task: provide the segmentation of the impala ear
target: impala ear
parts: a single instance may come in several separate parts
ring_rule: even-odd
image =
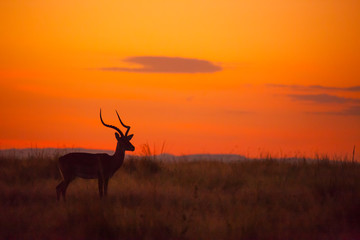
[[[115,136],[117,140],[120,140],[120,137],[118,133],[116,132],[115,131]]]
[[[129,141],[133,138],[133,134],[127,136],[128,141]]]

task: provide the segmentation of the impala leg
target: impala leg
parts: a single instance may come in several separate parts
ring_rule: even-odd
[[[105,178],[104,183],[104,195],[107,196],[108,183],[109,179],[110,178]]]
[[[64,180],[64,182],[62,190],[62,195],[65,202],[66,200],[66,191],[68,186],[71,181],[72,180]]]
[[[99,193],[101,199],[103,195],[103,190],[104,182],[102,178],[100,177],[99,176],[98,181]]]
[[[56,189],[57,197],[58,202],[59,201],[61,196],[62,190],[63,192],[64,181],[61,181],[63,182],[59,182],[61,183],[57,185]]]

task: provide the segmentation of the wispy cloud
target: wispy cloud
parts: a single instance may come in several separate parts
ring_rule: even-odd
[[[346,109],[341,112],[339,112],[343,115],[355,115],[360,116],[360,105],[356,105],[358,106],[353,106]]]
[[[347,103],[360,103],[360,99],[349,98],[326,94],[288,94],[287,96],[291,98],[292,100],[297,101],[304,101],[314,103],[320,103],[324,104],[331,103],[336,103],[340,104]]]
[[[347,116],[360,116],[360,105],[355,105],[357,106],[352,106],[347,108],[340,111],[334,111],[316,112],[306,112],[309,114],[313,114],[330,115]]]
[[[305,103],[320,107],[324,107],[326,105],[327,108],[331,106],[337,106],[335,107],[343,106],[343,110],[333,110],[305,111],[306,114],[323,115],[346,116],[360,116],[360,98],[354,98],[350,97],[338,96],[344,94],[350,94],[350,92],[360,92],[360,86],[340,87],[333,87],[318,85],[302,85],[280,84],[267,84],[264,86],[271,88],[282,88],[292,93],[283,95],[291,99],[292,101]]]
[[[140,65],[141,67],[137,68],[121,67],[106,67],[100,68],[100,70],[107,71],[129,72],[140,73],[212,73],[217,72],[222,70],[222,67],[215,64],[209,61],[205,60],[189,58],[174,57],[158,56],[136,56],[134,57],[129,57],[123,60],[123,62],[127,63]]]
[[[318,85],[296,85],[278,84],[267,84],[265,85],[269,87],[284,88],[289,88],[294,90],[305,91],[321,90],[338,91],[346,91],[355,92],[360,91],[360,86],[342,87],[333,87]]]

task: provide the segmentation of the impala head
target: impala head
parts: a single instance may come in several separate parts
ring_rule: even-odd
[[[125,150],[132,151],[136,150],[135,149],[135,148],[130,142],[134,134],[128,135],[129,129],[130,131],[130,126],[125,125],[122,121],[119,115],[116,110],[116,113],[120,122],[123,127],[127,128],[125,135],[123,133],[120,129],[114,126],[104,123],[104,122],[101,115],[101,108],[100,110],[100,119],[103,125],[107,127],[111,128],[117,131],[116,133],[115,131],[115,136],[117,140],[117,146]]]

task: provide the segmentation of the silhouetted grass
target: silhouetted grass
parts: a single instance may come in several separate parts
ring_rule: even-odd
[[[78,179],[69,186],[67,202],[56,202],[55,187],[61,179],[56,166],[56,156],[50,158],[38,156],[25,159],[0,157],[0,239],[7,239],[360,239],[360,166],[355,162],[349,162],[330,160],[326,158],[313,161],[304,160],[291,162],[271,159],[233,162],[209,161],[194,161],[168,162],[144,155],[143,157],[126,159],[124,165],[109,182],[109,196],[105,199],[99,200],[96,180],[88,180]]]

